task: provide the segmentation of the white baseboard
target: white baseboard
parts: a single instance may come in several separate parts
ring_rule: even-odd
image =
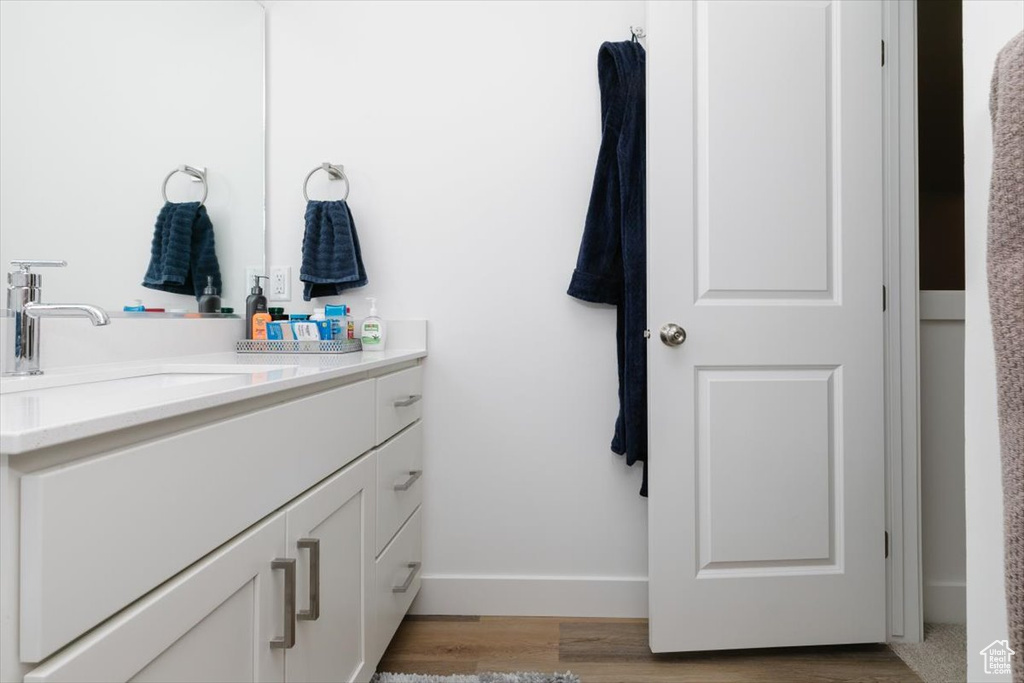
[[[926,579],[923,588],[924,610],[924,621],[930,623],[949,623],[966,624],[966,585],[964,581],[939,581]]]
[[[648,613],[648,582],[646,577],[583,577],[456,575],[425,575],[422,579],[421,589],[410,610],[414,614],[449,615],[533,616],[646,618]]]

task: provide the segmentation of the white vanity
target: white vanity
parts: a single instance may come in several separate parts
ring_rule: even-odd
[[[247,356],[231,353],[100,366],[3,381],[0,418],[0,681],[367,681],[418,590],[421,553],[422,447],[422,360],[425,356],[425,322],[421,341],[411,348],[336,356]]]

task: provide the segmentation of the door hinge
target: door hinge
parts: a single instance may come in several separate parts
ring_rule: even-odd
[[[884,284],[882,287],[882,309],[884,313],[887,309],[887,289]]]
[[[884,557],[887,558],[889,557],[889,534],[886,530],[884,540]]]
[[[885,64],[885,42],[883,39],[881,42],[881,64],[884,68]]]
[[[645,339],[649,339],[651,337],[651,333],[649,329],[645,329],[643,333],[643,335]]]

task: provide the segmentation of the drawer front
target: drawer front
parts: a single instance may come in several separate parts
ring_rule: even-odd
[[[379,660],[408,610],[420,587],[420,563],[422,558],[421,512],[418,508],[377,561],[375,581],[376,633],[373,662]]]
[[[377,402],[376,443],[380,444],[421,417],[422,413],[422,369],[419,366],[377,378]]]
[[[374,380],[366,380],[86,460],[25,475],[21,484],[20,650],[22,661],[37,662],[373,447]],[[298,437],[295,427],[306,424],[315,426]],[[333,429],[343,419],[345,429]]]
[[[422,422],[417,422],[385,445],[377,453],[377,498],[376,555],[381,552],[402,525],[422,502]]]

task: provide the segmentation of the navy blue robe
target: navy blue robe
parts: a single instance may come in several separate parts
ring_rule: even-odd
[[[603,43],[598,54],[598,72],[601,91],[602,139],[591,197],[578,258],[568,291],[568,295],[586,301],[617,306],[617,340],[620,407],[611,447],[614,452],[625,455],[627,464],[645,463],[641,495],[647,496],[647,390],[645,190],[645,51],[638,42]]]

